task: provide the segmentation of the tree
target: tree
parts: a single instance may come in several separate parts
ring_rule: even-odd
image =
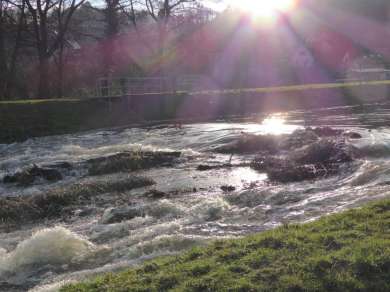
[[[105,17],[106,28],[105,31],[105,40],[103,46],[103,57],[106,70],[105,75],[107,76],[113,73],[113,66],[114,60],[116,53],[116,45],[117,39],[119,35],[123,24],[126,23],[128,26],[129,22],[138,34],[137,25],[138,18],[142,18],[144,15],[140,10],[142,11],[142,6],[141,0],[105,0],[105,7],[103,10]],[[141,41],[143,41],[142,37],[143,36],[139,35]]]
[[[39,79],[38,90],[38,97],[43,98],[49,98],[50,96],[49,68],[50,60],[53,56],[55,52],[63,46],[70,21],[75,11],[82,5],[85,0],[24,0],[32,19],[33,34],[35,39],[35,46],[39,63],[38,66]]]
[[[162,0],[164,1],[156,0],[146,0],[145,4],[149,13],[156,21],[161,22],[167,24],[171,18],[175,13],[178,10],[182,10],[178,8],[182,8],[189,4],[195,3],[198,1],[196,0]]]
[[[25,2],[17,3],[13,5],[3,0],[0,0],[0,99],[8,98],[11,93],[11,90],[13,86],[14,88],[16,64],[22,43],[22,35],[26,28]]]
[[[106,5],[103,11],[104,11],[106,25],[105,34],[105,40],[102,47],[103,53],[103,59],[105,67],[105,72],[106,78],[112,71],[113,65],[116,46],[115,47],[116,38],[119,33],[120,27],[119,13],[120,7],[120,0],[105,0]]]
[[[0,98],[4,98],[5,82],[7,70],[6,58],[5,39],[5,23],[6,25],[5,16],[6,4],[1,0],[0,1],[0,89],[1,95],[0,93]]]
[[[160,51],[161,59],[165,59],[164,58],[166,51],[166,41],[168,37],[169,26],[171,21],[173,17],[178,15],[182,15],[187,5],[195,4],[198,0],[162,0],[164,1],[156,0],[145,0],[145,5],[149,14],[156,22],[158,26],[158,34]],[[164,63],[161,67],[161,74],[165,75]]]

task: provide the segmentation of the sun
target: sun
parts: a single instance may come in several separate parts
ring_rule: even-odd
[[[238,9],[244,12],[249,14],[255,18],[272,18],[276,16],[280,13],[284,13],[294,8],[296,4],[296,0],[228,0],[229,6],[234,9]]]

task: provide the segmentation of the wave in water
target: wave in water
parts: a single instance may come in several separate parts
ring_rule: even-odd
[[[181,251],[186,250],[194,246],[198,246],[203,244],[210,238],[206,237],[198,236],[187,236],[179,234],[173,235],[163,235],[155,238],[149,241],[141,242],[134,246],[130,248],[129,253],[131,258],[135,259],[147,255],[160,255],[172,253],[176,253]]]
[[[8,253],[4,250],[0,250],[0,275],[7,273],[16,273],[20,270],[26,267],[34,267],[48,265],[48,264],[57,266],[71,263],[75,260],[86,256],[94,250],[96,249],[96,246],[92,243],[67,229],[62,227],[55,227],[48,229],[43,229],[35,233],[29,238],[19,243],[15,250]]]

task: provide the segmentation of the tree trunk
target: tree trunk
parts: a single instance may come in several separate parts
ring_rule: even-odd
[[[45,55],[39,57],[39,69],[38,67],[39,73],[38,96],[38,98],[42,98],[43,99],[48,98],[50,97],[49,86],[49,58]]]
[[[119,31],[119,25],[118,4],[119,4],[118,0],[107,0],[106,3],[105,13],[106,23],[106,39],[103,46],[104,70],[104,75],[108,78],[112,73],[114,69],[114,59],[116,47],[116,39],[118,35]]]
[[[0,0],[0,99],[2,99],[6,98],[5,93],[7,74],[7,67],[6,56],[4,40],[4,32],[5,34],[4,27],[3,2]]]
[[[49,54],[48,45],[49,40],[47,20],[47,14],[42,12],[39,16],[38,28],[39,30],[39,40],[37,43],[38,47],[39,65],[38,69],[39,71],[38,97],[42,99],[50,98],[50,94],[49,85],[50,85],[49,78],[49,63],[51,55]]]
[[[64,79],[64,46],[63,41],[60,45],[59,51],[58,62],[58,72],[57,97],[59,98],[63,98]]]
[[[15,95],[15,86],[16,82],[15,81],[15,77],[16,65],[19,54],[19,50],[21,45],[23,27],[25,19],[25,3],[23,0],[22,8],[21,8],[19,17],[18,22],[17,30],[15,40],[15,44],[11,55],[11,59],[8,66],[8,75],[6,80],[6,84],[4,89],[5,95],[9,95],[9,97]]]

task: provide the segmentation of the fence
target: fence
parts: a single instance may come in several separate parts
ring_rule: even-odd
[[[201,96],[255,94],[295,92],[301,92],[309,90],[340,89],[348,89],[353,90],[355,95],[370,95],[375,92],[371,89],[379,90],[380,99],[388,97],[390,82],[390,70],[369,70],[357,71],[352,78],[343,78],[331,83],[313,83],[294,85],[259,87],[251,87],[239,86],[236,88],[210,88],[207,84],[207,78],[201,75],[184,75],[176,77],[155,77],[133,78],[99,78],[94,89],[83,88],[75,91],[71,97],[75,99],[96,98],[104,98],[121,97],[135,95],[160,95],[185,94],[189,96]]]
[[[196,86],[199,82],[201,76],[191,75],[184,75],[176,78],[164,77],[155,77],[133,78],[99,78],[97,82],[96,91],[96,95],[100,97],[110,97],[131,95],[144,94],[160,94],[166,92],[191,91],[195,90]]]

